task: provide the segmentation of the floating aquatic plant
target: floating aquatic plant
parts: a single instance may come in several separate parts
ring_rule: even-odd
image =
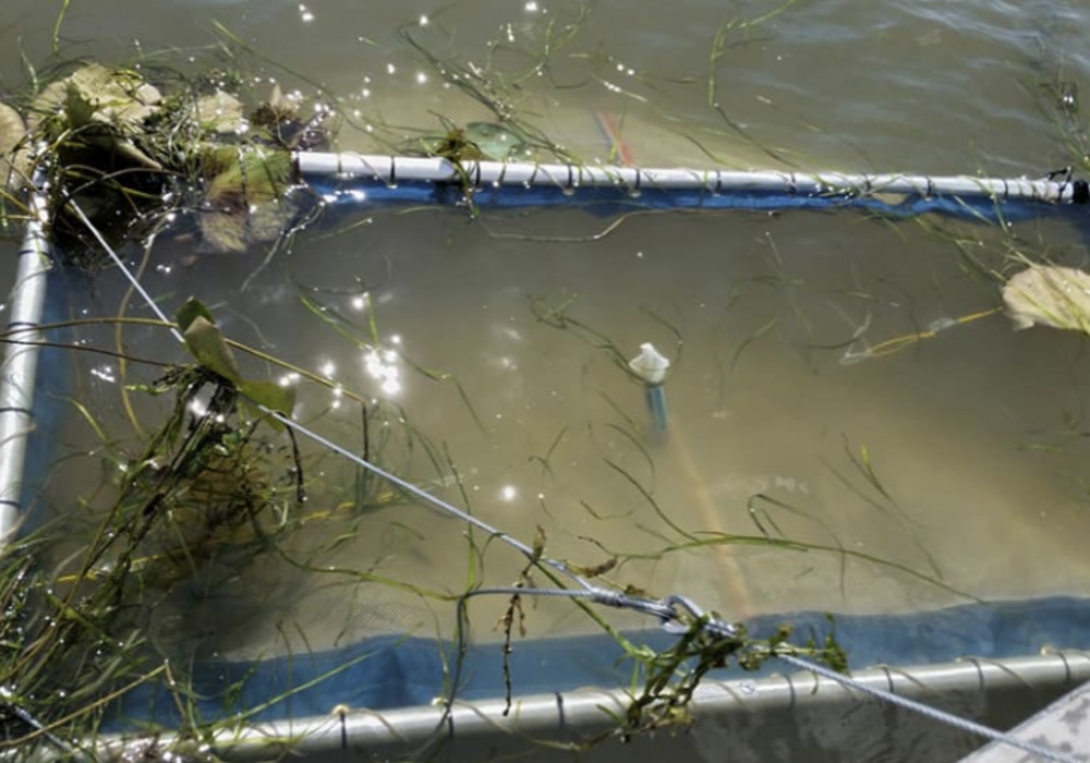
[[[311,202],[305,194],[291,193],[290,151],[316,145],[328,135],[324,117],[301,123],[298,100],[284,98],[276,87],[266,101],[247,107],[241,95],[171,75],[154,84],[142,69],[92,63],[79,65],[48,83],[28,101],[25,118],[9,106],[0,109],[0,166],[8,198],[23,188],[28,171],[26,146],[43,145],[39,159],[49,170],[50,203],[55,237],[73,261],[90,268],[101,262],[98,245],[72,213],[75,203],[112,245],[139,240],[166,227],[184,234],[186,221],[193,220],[204,250],[238,252],[257,242],[276,240],[289,229]]]
[[[27,174],[26,125],[21,115],[11,106],[0,103],[0,200],[21,188],[26,182]]]
[[[203,195],[197,217],[205,249],[216,252],[242,252],[251,242],[274,240],[302,212],[307,195],[302,192],[292,194],[290,154],[281,149],[255,146],[241,147],[208,147],[201,155],[200,172],[205,179]]]
[[[486,122],[471,122],[462,127],[446,123],[447,133],[441,136],[423,136],[412,139],[403,145],[402,152],[408,155],[438,156],[456,163],[468,161],[532,161],[534,156],[532,147],[501,124]]]

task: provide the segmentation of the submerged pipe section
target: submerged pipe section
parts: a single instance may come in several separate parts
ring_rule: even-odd
[[[33,399],[41,335],[39,330],[46,297],[47,277],[51,267],[51,246],[47,237],[48,211],[42,176],[39,172],[29,199],[29,216],[22,245],[18,255],[16,281],[11,293],[11,316],[7,326],[7,342],[3,363],[0,367],[0,548],[20,525],[27,438],[34,428]]]
[[[1011,179],[964,176],[933,177],[909,174],[856,174],[833,172],[738,171],[721,169],[650,169],[614,166],[588,166],[554,163],[468,161],[457,164],[446,159],[340,153],[299,152],[294,157],[298,179],[319,178],[347,183],[356,180],[372,180],[394,186],[402,182],[463,183],[467,180],[477,187],[494,186],[551,187],[565,190],[588,189],[616,189],[636,193],[646,189],[696,191],[711,194],[772,194],[805,197],[877,197],[888,196],[981,198],[999,201],[1024,201],[1081,205],[1090,203],[1090,184],[1083,180],[1015,178]]]

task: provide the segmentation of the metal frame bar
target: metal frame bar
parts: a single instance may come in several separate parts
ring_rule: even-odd
[[[534,751],[534,761],[570,760],[580,743],[615,730],[631,699],[623,690],[588,690],[513,699],[509,713],[503,700],[469,703],[457,702],[446,713],[441,705],[380,712],[333,706],[329,716],[255,725],[218,733],[210,749],[218,758],[243,763],[283,758],[329,761],[404,759],[451,761],[492,759]],[[678,733],[683,727],[665,728],[660,735],[639,737],[641,744],[654,745],[658,753],[700,759],[700,748],[711,744],[720,758],[763,759],[778,745],[810,760],[868,760],[875,744],[893,729],[916,747],[913,759],[927,760],[928,751],[964,754],[982,745],[980,738],[938,724],[806,672],[750,680],[704,681],[694,693],[692,733]],[[1011,727],[1073,688],[1090,680],[1090,652],[1063,652],[1044,656],[958,662],[907,669],[880,667],[856,672],[853,677],[863,684],[926,702],[933,706],[1003,728]],[[580,759],[630,761],[633,750],[615,736],[609,742],[581,751]],[[126,742],[121,736],[97,739],[98,749],[116,756],[147,742]],[[157,742],[167,746],[173,739],[162,735]]]

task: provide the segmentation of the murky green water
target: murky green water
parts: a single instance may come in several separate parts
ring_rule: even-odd
[[[598,237],[613,220],[576,210],[486,214],[474,223],[461,211],[370,212],[368,224],[332,237],[309,232],[250,281],[264,251],[229,258],[197,257],[186,240],[163,242],[145,282],[172,309],[191,293],[213,306],[226,333],[377,399],[389,399],[457,467],[476,515],[527,541],[543,527],[550,555],[592,566],[612,553],[633,556],[614,572],[617,580],[660,594],[681,592],[732,618],[806,608],[845,612],[904,612],[966,600],[1082,593],[1090,575],[1083,547],[1090,505],[1084,482],[1087,358],[1082,337],[1039,328],[1016,334],[998,313],[949,328],[949,321],[997,309],[997,284],[971,273],[955,240],[987,242],[979,257],[998,271],[1008,266],[1004,236],[995,229],[881,221],[856,213],[643,214]],[[778,5],[753,2],[725,11],[715,3],[412,3],[74,2],[62,27],[62,56],[116,59],[161,50],[166,63],[198,66],[215,54],[217,20],[253,46],[242,64],[312,93],[316,84],[344,99],[343,148],[375,151],[374,127],[385,136],[444,131],[436,113],[458,122],[489,118],[489,111],[449,84],[398,32],[402,29],[439,57],[477,66],[509,85],[507,104],[586,161],[624,158],[643,166],[727,166],[1036,176],[1076,160],[1047,110],[1067,83],[1085,79],[1090,10],[1065,2],[802,2],[748,27]],[[383,587],[306,586],[258,567],[228,581],[263,607],[276,600],[276,614],[219,644],[229,653],[259,653],[287,619],[306,624],[308,647],[319,649],[375,632],[436,629],[426,606]],[[354,520],[359,536],[324,557],[321,564],[364,567],[421,587],[457,592],[467,585],[463,527],[420,506],[394,505]],[[559,309],[634,356],[647,340],[680,357],[666,385],[671,419],[666,437],[653,432],[642,392],[600,348],[540,318]],[[25,81],[20,55],[45,70],[56,7],[10,0],[0,15],[0,89],[15,90]],[[400,386],[384,390],[360,350],[302,304],[302,297],[365,323],[364,292]],[[359,417],[329,394],[301,386],[298,416],[356,449]],[[1086,258],[1083,233],[1060,221],[1016,224],[1014,233],[1025,248],[1052,248],[1076,266]],[[660,554],[684,541],[688,534],[775,535],[832,549],[807,553],[735,543]],[[547,601],[531,613],[532,636],[595,628],[567,604]],[[508,551],[489,546],[482,569],[490,584],[512,583],[522,562]],[[89,306],[109,315],[125,286],[113,271],[99,276]],[[421,484],[441,477],[425,457],[398,452],[392,463]],[[115,364],[103,359],[99,376],[84,379],[100,401],[116,399]],[[134,335],[129,350],[178,358],[165,338]],[[319,466],[332,486],[351,484],[353,470],[327,458]],[[297,549],[328,538],[320,523],[293,541]],[[493,623],[506,603],[480,602],[480,623]],[[213,598],[172,605],[220,612]],[[329,486],[315,494],[332,505],[345,497]],[[838,548],[881,559],[880,566],[836,553]],[[410,363],[450,376],[445,382],[424,377]],[[890,345],[937,326],[934,336]],[[463,502],[449,484],[440,494]],[[499,638],[482,624],[478,638]]]

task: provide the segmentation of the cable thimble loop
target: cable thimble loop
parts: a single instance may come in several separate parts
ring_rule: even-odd
[[[661,624],[664,630],[670,633],[681,634],[688,632],[691,626],[687,619],[698,620],[705,615],[703,609],[690,598],[676,594],[672,594],[661,600],[660,604],[671,612],[671,616],[660,618]]]
[[[660,600],[659,604],[670,611],[671,615],[659,617],[664,630],[670,633],[681,634],[688,632],[692,625],[691,621],[699,621],[703,618],[702,629],[708,631],[716,637],[727,638],[735,638],[738,634],[738,628],[733,625],[713,616],[708,616],[705,610],[688,597],[672,594]]]

